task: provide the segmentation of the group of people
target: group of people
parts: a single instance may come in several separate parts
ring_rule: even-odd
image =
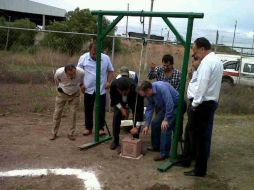
[[[147,135],[151,127],[151,146],[147,149],[160,153],[153,159],[156,161],[164,160],[170,157],[171,137],[175,127],[175,121],[179,97],[179,92],[181,77],[181,72],[174,68],[174,58],[169,54],[162,56],[162,66],[157,66],[152,62],[148,75],[148,79],[156,79],[155,83],[148,80],[139,82],[136,73],[131,71],[126,67],[121,67],[121,74],[114,79],[114,69],[108,56],[102,53],[101,56],[101,68],[100,95],[100,100],[101,104],[100,108],[99,135],[104,135],[106,96],[106,89],[110,91],[111,104],[114,113],[112,126],[113,130],[113,140],[109,148],[114,150],[121,144],[119,139],[121,120],[128,118],[131,110],[133,117],[133,127],[130,131],[134,138],[139,138],[140,133]],[[211,50],[211,44],[205,37],[196,39],[192,48],[193,54],[192,59],[192,63],[193,72],[190,73],[192,77],[188,85],[187,96],[189,100],[188,111],[188,122],[185,128],[185,138],[184,149],[181,162],[182,166],[190,166],[193,159],[195,159],[195,166],[193,170],[184,173],[188,176],[206,176],[207,164],[210,152],[214,113],[217,108],[223,70],[222,63]],[[70,107],[72,123],[69,129],[68,136],[69,140],[75,140],[76,112],[78,108],[79,102],[80,91],[84,93],[84,105],[85,129],[83,135],[91,135],[93,127],[93,110],[96,93],[96,43],[91,43],[89,47],[89,51],[81,56],[77,66],[71,64],[58,69],[55,74],[55,79],[57,87],[57,93],[53,117],[52,140],[56,140],[61,118],[61,114],[67,101]],[[144,98],[148,99],[144,115]]]

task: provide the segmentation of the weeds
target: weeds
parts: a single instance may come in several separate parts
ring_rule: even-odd
[[[31,185],[29,184],[26,185],[25,183],[25,185],[21,184],[22,185],[18,185],[15,189],[16,190],[27,190],[35,188]]]
[[[55,70],[67,63],[72,63],[77,64],[80,55],[69,56],[61,53],[55,52],[49,49],[38,49],[34,54],[22,53],[14,53],[12,52],[0,51],[1,60],[0,63],[0,79],[1,83],[16,84],[9,87],[4,88],[2,84],[0,89],[1,99],[7,101],[1,104],[1,106],[6,106],[11,105],[6,109],[11,110],[19,110],[24,104],[25,110],[36,112],[45,112],[54,109],[54,103],[56,93],[53,78]],[[254,114],[254,100],[250,94],[254,94],[254,88],[239,86],[223,86],[221,92],[219,103],[218,113],[241,114]],[[116,54],[113,62],[116,76],[119,72],[119,68],[124,65],[129,67],[129,69],[138,72],[139,69],[140,59],[144,65],[144,61],[145,49],[142,58],[140,57],[142,45],[141,42],[131,42],[125,44],[125,50],[120,54]],[[147,46],[147,69],[148,71],[151,61],[161,66],[161,59],[164,54],[169,53],[173,55],[176,68],[181,69],[183,54],[183,47],[168,45],[151,44]],[[147,73],[143,68],[142,70],[140,78],[142,80],[146,79]],[[80,110],[83,110],[83,98],[81,94],[80,103]],[[68,105],[66,106],[65,111],[69,111]],[[14,96],[13,92],[14,90],[16,94]],[[21,83],[23,85],[17,85]],[[13,102],[17,102],[14,105]],[[3,111],[6,108],[2,108]]]
[[[38,113],[42,113],[46,111],[47,109],[47,107],[46,106],[41,104],[42,103],[36,102],[32,104],[34,105],[33,106],[31,112]]]

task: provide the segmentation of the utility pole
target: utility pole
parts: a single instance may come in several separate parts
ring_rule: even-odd
[[[235,22],[234,34],[233,37],[232,48],[233,50],[234,44],[235,36],[237,24],[237,19]]]
[[[217,51],[217,47],[218,45],[219,33],[217,29],[216,35],[215,48],[215,54]]]
[[[128,17],[127,15],[126,24],[126,32],[125,30],[126,36],[126,40],[128,37]],[[129,11],[129,2],[127,5],[127,11]]]
[[[152,17],[149,18],[149,22],[148,33],[147,38],[149,41],[150,37],[151,29]],[[146,71],[147,67],[147,54],[148,50],[146,45],[145,58],[144,70]],[[154,0],[151,0],[151,6],[150,10],[152,13],[153,9],[153,6]]]
[[[253,54],[254,42],[254,30],[253,33],[253,40],[252,44],[251,55]]]
[[[149,21],[148,34],[147,39],[150,39],[151,28],[152,18],[151,16],[149,19]],[[154,0],[151,0],[151,6],[150,10],[152,13],[153,9],[153,6]]]

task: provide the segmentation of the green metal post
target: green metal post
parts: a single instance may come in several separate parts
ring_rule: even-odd
[[[102,41],[105,37],[116,25],[123,17],[123,15],[119,16],[107,27],[107,28],[102,34],[101,36],[100,37]]]
[[[132,16],[157,17],[166,17],[183,18],[203,18],[204,14],[202,13],[184,12],[156,12],[138,11],[110,11],[112,10],[106,11],[102,10],[98,10],[96,11],[92,11],[90,12],[94,15],[104,15],[117,16],[121,15],[128,16]]]
[[[180,35],[173,25],[168,19],[167,17],[164,17],[162,18],[164,21],[175,35],[178,41],[180,41],[183,46],[185,46],[185,42],[181,35]]]
[[[97,29],[98,29],[97,33],[96,48],[96,95],[95,100],[96,104],[95,111],[95,142],[98,142],[99,140],[99,136],[100,120],[100,92],[101,74],[101,59],[102,41],[103,39],[101,38],[102,30],[102,15],[98,15],[98,25]]]
[[[95,112],[96,110],[95,123],[95,142],[90,143],[79,146],[81,150],[87,149],[103,142],[111,139],[111,136],[99,137],[100,115],[100,94],[101,60],[102,42],[105,37],[116,25],[124,16],[135,16],[162,17],[165,22],[176,36],[179,41],[183,44],[185,48],[183,65],[182,72],[182,76],[180,88],[180,94],[179,98],[177,115],[176,122],[176,128],[174,136],[172,152],[172,159],[176,161],[177,155],[177,146],[179,138],[180,132],[180,126],[182,119],[182,108],[184,97],[186,79],[188,64],[192,31],[194,18],[203,18],[205,14],[201,13],[196,13],[188,12],[190,13],[178,12],[156,12],[134,11],[103,11],[92,11],[91,13],[94,15],[98,15],[98,27],[96,49],[97,49],[96,56],[96,107]],[[188,18],[188,24],[186,37],[186,41],[185,41],[167,18],[167,17],[182,18]],[[102,19],[103,15],[118,16],[103,32],[102,30]],[[172,164],[171,162],[165,163],[159,167],[158,166],[158,170],[162,171],[166,171]]]
[[[177,114],[176,123],[176,127],[173,141],[172,154],[172,159],[177,159],[177,147],[179,139],[181,125],[182,117],[182,111],[183,106],[185,89],[186,79],[188,67],[189,57],[190,53],[191,41],[193,25],[194,18],[189,18],[188,20],[188,24],[186,37],[186,41],[184,54],[182,71],[182,75],[180,87],[180,92],[179,97]]]
[[[182,118],[182,111],[184,98],[185,88],[186,78],[188,66],[189,56],[190,52],[191,40],[193,24],[194,19],[192,18],[188,18],[188,24],[186,38],[185,48],[183,62],[182,72],[182,76],[181,80],[179,97],[177,113],[176,120],[176,126],[174,135],[173,140],[173,144],[171,152],[171,161],[167,161],[165,162],[161,165],[158,168],[159,171],[164,172],[174,165],[174,163],[177,159],[177,150],[180,133]]]

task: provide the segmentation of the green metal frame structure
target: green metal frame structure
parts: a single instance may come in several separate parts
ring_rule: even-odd
[[[191,39],[192,35],[193,23],[195,18],[203,18],[205,14],[201,13],[197,13],[171,12],[157,12],[135,11],[106,11],[101,10],[97,11],[92,11],[91,13],[98,16],[96,49],[97,49],[96,58],[96,65],[97,63],[96,72],[96,91],[100,93],[101,59],[102,43],[107,34],[111,31],[124,16],[154,17],[161,17],[170,29],[174,34],[179,42],[184,46],[184,54],[182,70],[182,76],[180,86],[180,90],[178,106],[177,114],[176,119],[176,126],[174,135],[173,140],[173,144],[171,154],[171,160],[166,161],[158,167],[158,170],[163,172],[170,168],[174,163],[177,159],[177,150],[180,132],[181,123],[182,119],[182,111],[185,89],[186,78],[187,72],[190,53]],[[99,137],[99,130],[100,122],[99,118],[100,108],[100,94],[96,93],[96,97],[95,130],[95,135],[94,142],[80,146],[79,149],[86,149],[111,139],[111,136],[106,136],[102,138]],[[169,20],[168,17],[175,18],[187,18],[188,20],[186,38],[185,41],[173,25]],[[102,28],[102,20],[103,16],[117,16],[115,20],[106,28]]]

